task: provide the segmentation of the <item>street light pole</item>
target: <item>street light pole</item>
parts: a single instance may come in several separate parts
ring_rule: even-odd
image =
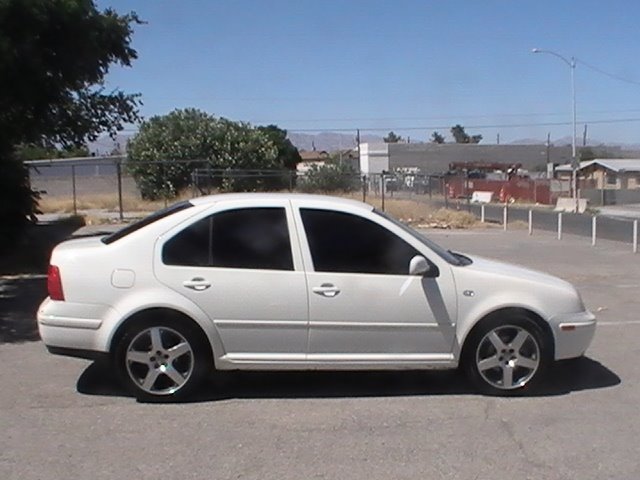
[[[576,102],[575,79],[575,73],[576,61],[574,56],[570,60],[563,56],[553,51],[533,48],[531,53],[546,53],[555,56],[560,59],[568,65],[570,69],[571,77],[572,114],[572,160],[571,164],[572,168],[572,195],[575,202],[576,214],[579,210],[578,182],[577,171],[579,166],[576,153],[576,137],[577,133],[576,118]]]

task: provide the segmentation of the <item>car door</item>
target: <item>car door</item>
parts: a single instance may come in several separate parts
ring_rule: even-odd
[[[389,360],[409,361],[450,360],[453,346],[456,308],[455,286],[450,266],[418,241],[381,216],[365,210],[358,214],[319,207],[307,207],[302,203],[297,203],[296,218],[302,227],[300,234],[303,246],[309,292],[309,335],[308,360],[362,361]],[[431,262],[431,273],[438,271],[438,277],[414,276],[408,275],[410,259],[417,255],[423,255]]]
[[[256,205],[255,200],[251,202],[235,201],[218,202],[210,210],[164,234],[157,243],[154,272],[161,282],[190,299],[207,313],[215,325],[224,347],[226,359],[231,361],[260,362],[274,360],[303,360],[306,354],[308,315],[306,283],[301,261],[296,232],[292,227],[291,209],[288,201],[273,200]]]

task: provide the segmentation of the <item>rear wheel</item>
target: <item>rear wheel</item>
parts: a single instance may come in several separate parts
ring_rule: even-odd
[[[133,324],[126,332],[117,346],[116,355],[117,368],[123,383],[140,401],[174,401],[183,400],[193,393],[201,383],[211,366],[211,361],[207,354],[207,350],[198,332],[191,326],[159,319],[155,321],[151,319]]]
[[[472,332],[465,350],[464,366],[468,376],[481,392],[493,395],[514,395],[529,392],[535,388],[551,360],[548,341],[544,333],[536,323],[524,315],[514,315],[510,317],[498,317],[485,322]]]

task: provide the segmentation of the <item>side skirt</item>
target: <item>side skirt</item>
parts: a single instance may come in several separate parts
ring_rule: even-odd
[[[216,359],[216,368],[220,370],[413,370],[452,369],[457,368],[458,362],[453,354],[409,354],[401,355],[379,354],[312,354],[308,355],[300,354],[228,354]]]

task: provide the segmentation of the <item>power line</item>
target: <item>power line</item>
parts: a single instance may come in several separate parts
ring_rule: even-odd
[[[549,126],[565,126],[573,124],[569,121],[564,122],[545,122],[506,124],[492,124],[464,125],[464,129],[483,129],[506,128],[538,127]],[[404,131],[431,130],[438,130],[449,129],[453,125],[439,125],[435,126],[411,126],[401,127],[403,126],[383,127],[359,128],[360,131],[376,132],[393,130]],[[580,123],[597,124],[629,123],[634,122],[640,122],[640,117],[636,118],[615,119],[597,120],[580,120]],[[352,132],[356,130],[355,128],[344,128],[312,129],[286,129],[290,132],[314,132],[321,131],[344,132]]]
[[[367,127],[315,128],[305,128],[301,129],[295,128],[285,128],[290,132],[316,132],[320,131],[339,132],[353,132],[357,130],[363,131],[374,132],[394,130],[410,131],[427,130],[447,130],[453,126],[450,124],[443,125],[403,126]],[[565,126],[573,124],[569,121],[557,121],[555,122],[538,122],[516,123],[490,124],[465,124],[464,129],[483,129],[506,128],[540,127],[555,126]],[[592,120],[579,119],[579,123],[598,124],[605,124],[628,123],[640,122],[640,117]],[[137,133],[139,128],[125,128],[118,133]],[[630,112],[639,110],[629,110]]]
[[[576,58],[575,60],[579,63],[594,71],[613,79],[627,83],[635,85],[640,86],[640,82],[622,77],[618,75],[607,72],[599,68],[580,59]]]

